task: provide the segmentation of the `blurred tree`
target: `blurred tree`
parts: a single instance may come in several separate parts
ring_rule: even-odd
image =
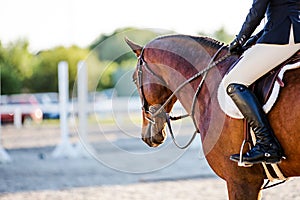
[[[97,40],[91,44],[89,48],[94,52],[95,52],[99,59],[103,61],[111,61],[116,62],[120,64],[122,61],[135,58],[135,56],[127,45],[124,39],[126,37],[135,42],[143,45],[153,39],[157,36],[163,34],[170,33],[165,31],[156,31],[148,29],[122,28],[124,29],[118,29],[111,34],[107,35],[101,34]]]
[[[1,94],[8,94],[19,93],[23,91],[27,91],[27,88],[23,87],[24,80],[32,74],[31,66],[32,54],[29,52],[28,47],[29,44],[27,40],[21,39],[7,45],[5,49],[0,43],[0,66],[1,72],[0,70],[1,76]]]
[[[4,62],[1,62],[0,60],[1,84],[1,94],[9,94],[20,93],[22,89],[22,81],[20,76],[19,75],[18,71],[14,69],[14,67]]]
[[[233,40],[234,36],[228,33],[224,27],[221,27],[221,28],[215,31],[212,36],[216,38],[218,40],[227,44]]]
[[[166,31],[129,28],[118,29],[111,34],[107,35],[103,34],[90,45],[88,50],[75,46],[67,47],[58,47],[40,52],[34,56],[28,49],[29,44],[27,40],[21,39],[9,44],[4,48],[0,42],[0,56],[1,88],[2,94],[8,94],[24,92],[56,92],[58,89],[57,70],[58,62],[66,60],[69,64],[69,86],[71,91],[76,80],[77,66],[78,61],[85,60],[88,66],[89,86],[89,91],[101,90],[113,87],[119,81],[120,73],[126,73],[136,66],[136,57],[123,39],[126,37],[139,44],[143,45],[158,36],[172,33]],[[227,33],[224,26],[209,35],[223,42],[227,43],[234,37]]]
[[[211,37],[215,39],[220,41],[221,42],[225,42],[223,43],[227,44],[233,40],[234,36],[228,33],[224,27],[222,27],[216,30],[212,33],[199,32],[198,34],[202,36],[206,36]]]
[[[58,83],[57,66],[60,61],[64,61],[68,62],[69,68],[69,88],[71,92],[76,78],[77,68],[77,64],[80,60],[84,60],[88,55],[89,51],[87,49],[83,49],[76,46],[72,46],[68,48],[64,47],[57,47],[53,49],[40,52],[34,57],[35,61],[34,63],[32,76],[26,80],[25,85],[29,88],[31,92],[58,92]]]
[[[171,32],[164,31],[145,29],[125,28],[115,30],[112,34],[101,34],[98,39],[89,46],[90,51],[101,61],[99,65],[100,75],[98,76],[98,80],[96,90],[101,90],[110,88],[114,87],[118,80],[116,74],[120,74],[119,72],[123,73],[128,71],[136,66],[136,58],[131,49],[129,48],[124,39],[126,37],[135,42],[139,44],[144,45],[145,44],[159,35],[170,33]]]

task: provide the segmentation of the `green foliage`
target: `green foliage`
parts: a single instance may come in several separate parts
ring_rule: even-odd
[[[27,40],[18,40],[4,47],[0,41],[0,62],[1,84],[1,94],[8,94],[24,92],[58,92],[58,83],[57,66],[60,61],[66,61],[69,65],[69,86],[70,92],[72,92],[77,74],[77,65],[80,60],[85,60],[88,68],[88,87],[89,91],[97,91],[114,87],[117,85],[123,93],[130,88],[127,84],[131,78],[131,71],[136,65],[136,58],[126,43],[124,39],[126,37],[139,44],[143,45],[158,36],[167,34],[169,33],[149,30],[143,30],[132,28],[126,28],[122,29],[118,29],[111,34],[102,34],[86,49],[75,46],[67,47],[57,47],[48,50],[42,51],[35,55],[28,50],[29,44]],[[223,42],[228,43],[233,37],[227,33],[223,27],[214,32],[211,36]],[[208,36],[210,34],[202,34]],[[126,74],[126,78],[122,77]]]
[[[231,42],[232,41],[234,37],[228,33],[227,32],[224,27],[221,27],[221,28],[217,30],[213,33],[213,37],[214,37],[220,41],[225,43],[227,44]]]
[[[84,60],[87,56],[89,52],[85,49],[82,49],[76,46],[73,46],[68,48],[62,47],[57,47],[53,49],[41,52],[35,56],[35,65],[33,65],[33,72],[31,77],[26,80],[26,86],[33,92],[58,92],[58,75],[57,66],[60,61],[66,61],[69,66],[69,89],[72,90],[74,83],[76,79],[77,69],[77,64],[80,60]]]
[[[99,81],[97,86],[97,90],[101,90],[111,88],[114,86],[113,78],[113,74],[118,70],[118,64],[114,62],[108,63],[109,62],[105,62],[101,64],[105,66],[105,68],[102,72],[99,78]]]
[[[1,93],[6,94],[18,93],[24,91],[23,84],[25,78],[31,75],[31,70],[30,68],[32,56],[28,50],[28,41],[24,40],[18,40],[17,42],[11,43],[5,48],[0,44],[0,52],[1,86]]]
[[[148,42],[162,33],[157,33],[153,31],[149,30],[143,30],[131,28],[125,28],[123,29],[119,29],[109,35],[102,34],[96,41],[91,44],[89,48],[98,55],[99,60],[105,61],[109,60],[110,61],[116,62],[120,64],[123,60],[134,59],[135,57],[131,50],[127,45],[124,39],[126,37],[140,44],[144,44]]]
[[[149,30],[143,30],[132,28],[125,28],[123,29],[119,29],[115,31],[111,34],[107,35],[102,34],[96,41],[91,44],[89,48],[93,55],[95,55],[100,61],[98,68],[98,72],[99,74],[97,82],[93,81],[94,86],[95,90],[101,90],[110,88],[115,87],[115,85],[118,81],[116,74],[119,74],[120,72],[124,73],[132,69],[136,66],[136,57],[126,43],[125,40],[126,37],[130,39],[139,44],[143,45],[147,43],[159,35],[164,34],[163,32],[159,33]]]
[[[1,90],[1,94],[9,94],[25,92],[56,92],[58,89],[57,70],[58,62],[63,61],[67,61],[69,64],[69,79],[70,89],[72,89],[76,77],[77,69],[77,64],[79,60],[84,60],[90,52],[86,49],[84,49],[74,46],[68,48],[62,47],[57,47],[50,50],[39,52],[36,56],[28,51],[28,42],[25,40],[19,40],[10,44],[5,48],[0,44]]]
[[[18,72],[15,70],[13,66],[3,63],[0,64],[1,72],[1,94],[7,94],[20,93],[22,88],[22,82],[21,77],[20,77]]]
[[[230,43],[233,40],[234,36],[228,33],[224,27],[222,27],[220,28],[212,33],[212,34],[201,32],[198,33],[199,35],[211,37],[215,39],[221,41],[219,42],[224,42],[226,44]]]

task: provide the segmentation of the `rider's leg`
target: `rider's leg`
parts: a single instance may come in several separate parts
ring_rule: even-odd
[[[283,154],[280,145],[274,135],[271,127],[267,118],[254,94],[247,88],[250,85],[256,80],[290,57],[300,49],[300,44],[294,44],[293,36],[291,32],[290,44],[285,45],[263,44],[258,44],[249,49],[242,55],[242,59],[237,64],[228,74],[224,79],[226,88],[229,95],[237,106],[252,128],[257,138],[257,142],[254,148],[244,155],[244,159],[243,160],[249,163],[258,163],[266,161],[272,163],[280,161]],[[235,161],[239,161],[239,155],[237,154],[230,157]]]

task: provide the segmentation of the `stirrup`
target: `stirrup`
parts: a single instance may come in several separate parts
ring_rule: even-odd
[[[248,143],[250,151],[252,146],[252,145],[250,141],[243,140],[243,142],[240,149],[240,155],[239,159],[238,166],[243,167],[251,167],[254,165],[250,163],[247,163],[243,162],[243,150],[246,143]]]

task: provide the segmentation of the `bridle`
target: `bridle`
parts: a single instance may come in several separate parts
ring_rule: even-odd
[[[197,133],[201,133],[200,132],[197,126],[196,120],[194,116],[195,112],[195,106],[197,98],[200,92],[206,77],[208,71],[216,66],[220,63],[227,59],[231,55],[229,52],[218,60],[214,61],[218,56],[223,49],[228,47],[223,45],[219,48],[211,59],[207,67],[197,73],[182,83],[177,88],[169,97],[164,103],[165,104],[159,106],[155,105],[155,107],[150,105],[146,99],[144,92],[143,83],[143,68],[145,68],[149,73],[155,77],[164,85],[166,85],[165,81],[151,70],[146,62],[143,57],[143,53],[144,49],[142,49],[141,53],[138,59],[137,73],[137,77],[134,81],[138,87],[141,95],[142,106],[142,110],[146,113],[150,114],[151,117],[144,116],[149,123],[150,127],[155,124],[155,117],[161,117],[165,118],[167,124],[169,129],[170,134],[174,143],[178,148],[183,149],[187,148],[193,141]],[[195,80],[202,75],[201,81],[197,88],[196,92],[194,95],[192,104],[191,108],[191,112],[192,113],[174,117],[165,112],[165,107],[172,99],[176,94],[178,92],[185,86]],[[195,128],[195,130],[191,138],[187,144],[181,147],[176,141],[171,125],[171,120],[177,120],[182,119],[189,116],[191,117]]]
[[[165,83],[163,79],[158,76],[150,69],[145,61],[144,62],[143,55],[143,49],[138,59],[139,61],[137,75],[137,80],[138,82],[136,83],[139,89],[141,96],[142,106],[142,110],[143,110],[147,113],[149,113],[149,105],[148,101],[147,101],[144,93],[143,82],[143,67],[152,75],[158,79],[161,83],[165,85]],[[136,81],[135,79],[134,81]]]

